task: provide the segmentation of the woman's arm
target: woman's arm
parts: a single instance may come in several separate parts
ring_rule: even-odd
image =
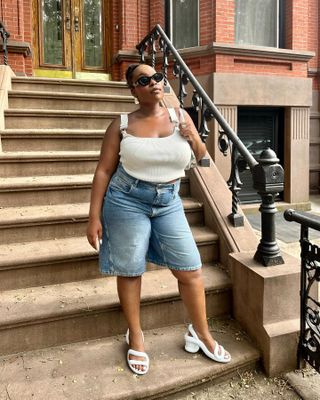
[[[100,217],[103,200],[109,182],[119,162],[120,140],[120,120],[118,119],[114,120],[108,128],[105,134],[101,148],[99,161],[95,171],[92,185],[90,206],[89,215],[89,220],[87,230],[87,238],[92,247],[96,248],[96,241],[102,239],[102,227]]]
[[[202,141],[197,131],[191,118],[188,113],[183,110],[182,110],[184,117],[184,121],[180,121],[180,123],[179,127],[181,135],[188,141],[194,153],[197,160],[198,161],[199,161],[203,158],[206,153],[206,147],[204,143]]]

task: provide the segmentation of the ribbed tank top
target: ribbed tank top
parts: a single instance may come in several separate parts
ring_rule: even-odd
[[[189,165],[191,158],[191,149],[189,143],[181,135],[179,129],[179,122],[175,110],[172,108],[168,110],[171,121],[175,124],[172,133],[168,136],[159,138],[137,137],[127,133],[128,121],[128,114],[121,114],[120,130],[122,135],[122,139],[120,145],[120,161],[123,167],[128,174],[138,179],[150,182],[159,183],[169,182],[184,176],[185,174],[185,168]],[[181,109],[180,118],[183,123],[184,121],[183,113]]]

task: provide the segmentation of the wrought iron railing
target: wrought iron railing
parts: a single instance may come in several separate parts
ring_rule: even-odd
[[[2,39],[2,49],[4,54],[3,57],[3,63],[4,65],[8,65],[8,39],[10,35],[10,34],[5,28],[2,22],[0,20],[0,35]]]
[[[306,361],[320,373],[320,310],[319,293],[317,293],[317,285],[320,281],[320,249],[317,245],[313,244],[309,241],[309,227],[320,232],[320,218],[314,215],[309,215],[289,209],[285,211],[284,216],[287,221],[294,221],[301,224],[300,242],[301,250],[301,276],[300,299],[300,335],[298,347],[298,368],[300,368],[302,358]]]
[[[282,264],[283,260],[275,236],[275,218],[276,208],[274,202],[275,196],[283,190],[284,172],[274,152],[270,149],[263,151],[259,161],[255,159],[224,118],[211,99],[201,86],[167,36],[160,25],[156,25],[153,29],[136,47],[139,52],[141,62],[145,62],[145,58],[148,57],[153,68],[160,63],[164,74],[164,82],[167,86],[168,80],[169,61],[173,59],[172,73],[179,81],[179,87],[178,98],[182,108],[184,104],[184,100],[187,95],[186,86],[190,83],[193,87],[192,105],[200,116],[199,133],[201,138],[204,142],[209,135],[208,122],[214,118],[220,124],[219,148],[225,156],[230,150],[232,163],[230,177],[227,182],[232,193],[232,204],[229,219],[234,226],[242,226],[244,222],[242,215],[238,213],[239,198],[238,194],[241,189],[241,182],[239,178],[239,159],[249,167],[253,176],[253,185],[262,198],[261,210],[261,240],[255,255],[256,260],[266,266],[271,265]]]

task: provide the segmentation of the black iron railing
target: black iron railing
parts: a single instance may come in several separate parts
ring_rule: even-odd
[[[232,156],[231,172],[228,184],[232,194],[232,204],[229,219],[234,226],[243,226],[243,216],[237,212],[239,201],[238,194],[241,189],[241,182],[239,178],[239,159],[249,167],[253,175],[254,187],[262,198],[262,203],[260,208],[262,221],[261,228],[262,237],[254,259],[266,266],[271,265],[282,264],[283,260],[275,236],[275,221],[274,216],[276,209],[274,202],[275,197],[279,192],[283,191],[284,173],[274,152],[269,148],[261,154],[259,162],[254,158],[224,118],[218,109],[196,79],[159,24],[153,29],[136,47],[139,51],[141,62],[145,62],[146,54],[154,68],[157,63],[163,63],[161,67],[165,76],[164,81],[166,86],[168,79],[169,59],[173,59],[172,71],[174,76],[179,79],[179,87],[178,98],[182,108],[184,104],[184,100],[187,95],[186,86],[190,83],[193,87],[192,105],[198,113],[200,121],[199,128],[199,135],[204,142],[209,134],[207,122],[214,118],[220,124],[219,148],[226,156],[229,150]],[[161,53],[160,57],[156,53]]]
[[[2,49],[4,54],[3,59],[3,63],[4,65],[8,65],[8,39],[10,35],[10,34],[5,28],[2,22],[0,20],[0,35],[2,39]]]
[[[320,232],[320,217],[317,216],[299,212],[290,209],[285,211],[284,218],[289,221],[295,221],[301,225],[300,241],[301,251],[301,273],[300,302],[300,335],[298,347],[298,368],[300,368],[302,358],[306,361],[320,373],[320,310],[319,293],[317,293],[317,285],[320,281],[320,249],[317,245],[313,244],[309,241],[309,227]]]

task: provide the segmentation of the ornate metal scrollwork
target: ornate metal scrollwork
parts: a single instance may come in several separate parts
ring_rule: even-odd
[[[189,80],[188,76],[177,61],[178,60],[175,60],[173,70],[173,75],[177,78],[179,79],[179,89],[178,96],[177,96],[181,105],[181,107],[184,107],[184,99],[187,95],[186,86],[188,84]]]
[[[141,63],[145,63],[145,50],[147,49],[147,45],[148,44],[144,43],[142,44],[138,47],[138,51],[140,56],[140,61]]]
[[[232,193],[232,211],[230,215],[229,213],[228,219],[232,222],[233,226],[238,227],[244,225],[244,216],[238,213],[238,206],[240,202],[239,199],[238,194],[241,189],[242,185],[243,185],[240,179],[238,161],[239,163],[239,154],[235,146],[231,144],[231,169],[230,176],[227,182],[229,188]],[[223,143],[221,140],[221,144]]]
[[[156,45],[156,35],[154,34],[150,37],[149,41],[149,45],[151,50],[151,65],[154,69],[155,68],[156,62],[156,52],[157,54]]]
[[[0,35],[2,39],[3,43],[3,47],[4,57],[4,65],[8,65],[8,46],[7,48],[8,41],[9,36],[10,38],[10,33],[6,30],[2,22],[0,20]]]
[[[166,43],[162,37],[160,37],[159,42],[159,49],[161,50],[163,57],[162,64],[162,68],[164,75],[164,85],[166,86],[168,82],[168,72],[169,62],[168,57],[170,53],[170,50]]]
[[[302,273],[301,302],[301,328],[299,346],[299,355],[302,357],[320,373],[320,302],[316,299],[312,297],[312,289],[314,284],[320,281],[320,247],[310,243],[307,237],[308,235],[307,229],[302,227],[301,248],[302,268],[301,275]]]
[[[230,146],[229,144],[229,140],[227,136],[224,131],[220,130],[219,129],[218,146],[219,150],[223,153],[224,156],[227,156],[227,152]]]

